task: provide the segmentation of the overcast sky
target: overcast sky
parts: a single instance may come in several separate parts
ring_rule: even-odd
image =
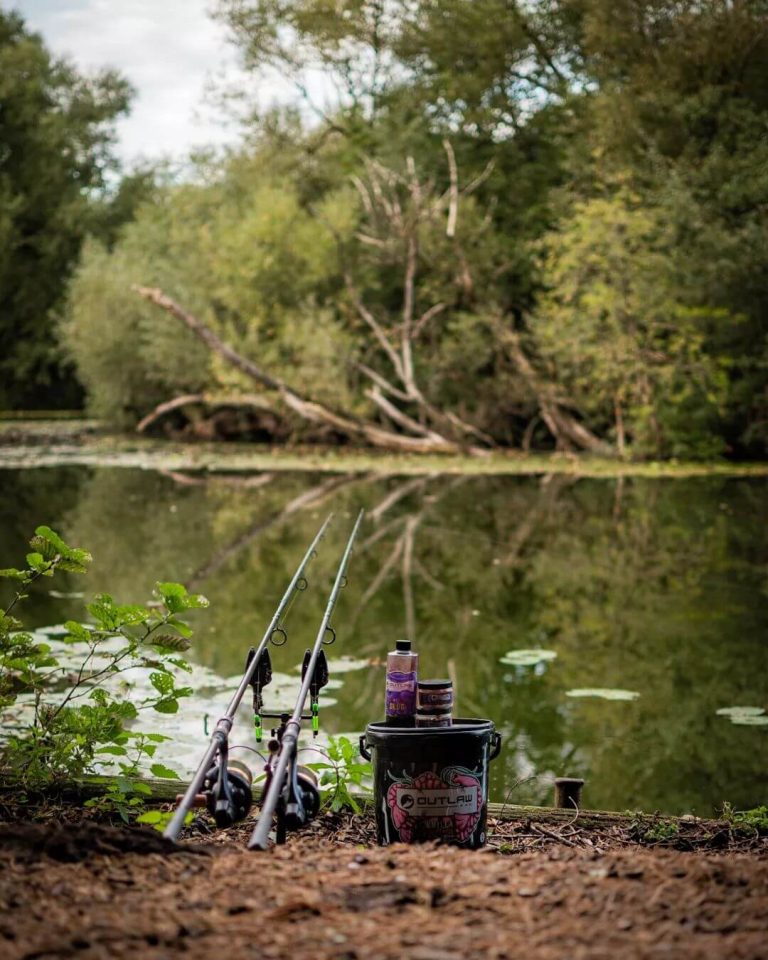
[[[195,146],[227,142],[236,138],[236,125],[224,123],[214,107],[204,102],[206,91],[223,70],[231,82],[237,78],[237,52],[226,40],[225,27],[208,16],[213,0],[0,0],[0,7],[19,11],[30,28],[42,34],[48,48],[58,55],[69,55],[83,71],[111,65],[124,74],[138,91],[130,116],[119,124],[119,154],[129,162],[140,157],[182,156]],[[260,88],[262,105],[292,97],[290,88],[276,78]]]

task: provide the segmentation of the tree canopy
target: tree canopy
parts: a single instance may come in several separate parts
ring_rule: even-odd
[[[94,226],[88,202],[93,192],[104,188],[109,171],[113,168],[114,119],[127,110],[132,91],[128,83],[111,69],[89,77],[83,76],[68,62],[52,57],[38,35],[28,31],[19,15],[0,11],[0,302],[0,406],[74,403],[78,397],[75,383],[61,365],[55,337],[55,311],[60,308],[69,270],[76,260],[88,228]]]
[[[765,1],[550,0],[524,5],[508,0],[376,0],[330,3],[318,0],[222,0],[217,8],[255,77],[274,68],[293,81],[308,111],[252,112],[243,144],[224,156],[200,158],[187,183],[154,184],[130,210],[131,223],[87,245],[72,287],[62,334],[95,410],[124,424],[136,423],[158,405],[180,396],[253,395],[254,383],[204,349],[175,320],[137,298],[130,285],[158,288],[236,352],[257,362],[282,384],[269,399],[258,386],[259,399],[288,414],[296,437],[324,422],[327,438],[355,437],[352,420],[423,445],[550,447],[663,457],[764,456],[768,438],[768,311],[764,294],[768,265],[768,74],[768,5]],[[339,92],[334,104],[313,101],[312,71],[322,71]],[[118,356],[126,383],[109,373]]]

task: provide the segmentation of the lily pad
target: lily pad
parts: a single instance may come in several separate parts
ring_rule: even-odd
[[[746,715],[740,714],[742,715],[731,715],[731,722],[736,725],[757,726],[768,726],[768,715],[758,715],[752,714]]]
[[[731,717],[732,719],[748,717],[759,717],[766,713],[765,708],[749,706],[735,706],[731,707],[721,708],[716,711],[717,715]]]
[[[616,701],[631,701],[637,699],[640,695],[638,692],[616,688],[579,688],[566,691],[566,696],[577,698],[597,698]]]
[[[538,648],[532,648],[530,649],[525,649],[509,651],[500,659],[500,663],[509,666],[534,666],[539,663],[550,661],[554,660],[557,656],[556,651]]]

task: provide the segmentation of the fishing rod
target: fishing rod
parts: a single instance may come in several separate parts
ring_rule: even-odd
[[[277,812],[276,843],[285,843],[286,830],[300,828],[319,811],[320,800],[314,777],[297,764],[298,742],[302,720],[312,720],[313,736],[318,731],[318,704],[319,690],[328,683],[328,667],[323,646],[332,644],[336,638],[335,630],[329,624],[339,592],[346,583],[346,571],[354,542],[364,514],[361,509],[346,545],[317,635],[313,649],[306,651],[302,667],[302,684],[292,714],[263,714],[267,716],[279,716],[281,723],[269,745],[270,759],[266,767],[267,777],[260,815],[248,845],[250,849],[267,850],[269,843],[269,834]],[[311,711],[308,715],[304,711],[307,695],[311,695]]]
[[[316,548],[334,515],[330,514],[321,526],[292,577],[258,646],[249,650],[244,674],[223,716],[218,720],[208,746],[192,779],[163,835],[168,839],[176,840],[192,807],[197,805],[202,788],[205,802],[219,827],[227,827],[247,816],[252,800],[251,786],[252,778],[249,768],[240,762],[229,760],[229,737],[237,710],[248,687],[253,689],[254,722],[257,742],[262,740],[262,690],[272,680],[272,670],[268,647],[270,641],[276,646],[282,646],[287,641],[287,634],[280,621],[295,594],[306,589],[308,584],[305,574],[306,567],[316,554]]]

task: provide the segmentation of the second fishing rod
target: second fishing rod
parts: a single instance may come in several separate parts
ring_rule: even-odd
[[[298,829],[314,816],[319,806],[319,795],[314,784],[299,767],[297,760],[299,737],[303,720],[312,720],[313,734],[317,732],[317,715],[319,691],[328,681],[328,668],[323,646],[334,642],[336,635],[330,621],[340,590],[346,583],[346,573],[352,551],[364,514],[361,510],[353,527],[340,562],[313,648],[306,651],[302,668],[302,684],[292,713],[274,714],[265,713],[264,716],[278,716],[281,722],[270,744],[270,758],[266,767],[267,778],[259,818],[248,845],[250,849],[267,850],[273,821],[277,814],[276,838],[278,843],[284,843],[287,829]],[[311,714],[304,713],[308,695],[311,696]]]
[[[201,798],[205,800],[218,826],[225,827],[245,817],[251,804],[251,779],[249,770],[236,768],[235,762],[229,760],[229,736],[233,726],[236,713],[246,691],[251,687],[254,695],[254,718],[257,742],[261,740],[261,712],[262,690],[270,681],[272,673],[268,649],[270,641],[278,647],[286,641],[286,633],[281,621],[295,595],[307,588],[306,568],[315,555],[317,547],[332,519],[332,514],[327,517],[303,556],[286,589],[258,646],[250,649],[243,676],[223,716],[218,720],[207,748],[189,785],[164,833],[165,838],[177,840],[188,814]]]

